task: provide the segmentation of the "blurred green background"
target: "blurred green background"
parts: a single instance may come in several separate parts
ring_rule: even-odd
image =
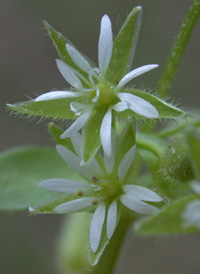
[[[38,124],[38,119],[31,121],[17,117],[6,110],[5,104],[26,100],[44,92],[50,91],[55,88],[60,89],[66,87],[66,83],[56,68],[55,61],[57,54],[43,27],[42,20],[46,20],[71,40],[78,48],[92,59],[97,62],[97,47],[99,32],[100,20],[103,14],[107,13],[112,20],[113,30],[115,36],[128,14],[134,6],[139,5],[144,7],[143,20],[133,66],[135,68],[142,65],[154,63],[161,64],[158,69],[137,79],[134,84],[148,88],[155,88],[170,48],[180,27],[191,1],[157,0],[132,1],[128,0],[10,0],[1,0],[0,16],[1,20],[0,28],[1,32],[0,55],[1,106],[0,111],[1,116],[0,127],[0,150],[3,151],[14,146],[28,144],[54,145],[53,141],[48,134],[46,124],[42,122]],[[30,216],[26,213],[0,213],[1,222],[0,229],[0,274],[58,274],[54,258],[56,251],[56,241],[61,228],[62,216]],[[196,235],[158,238],[136,238],[130,236],[126,242],[116,270],[116,274],[155,274],[159,273],[166,274],[200,274],[200,236]],[[187,110],[192,107],[198,109],[200,94],[199,82],[200,68],[200,22],[198,22],[186,50],[174,84],[169,95],[178,103]]]

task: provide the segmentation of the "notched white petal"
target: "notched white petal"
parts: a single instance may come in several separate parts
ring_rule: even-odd
[[[104,75],[107,69],[111,59],[113,46],[112,29],[111,21],[107,15],[104,15],[102,18],[101,23],[99,40],[98,47],[98,57],[100,74],[103,75]]]
[[[81,69],[89,74],[92,70],[92,68],[89,63],[75,48],[68,44],[66,44],[66,48],[70,56],[76,65]]]
[[[121,197],[119,198],[122,203],[123,204],[130,209],[138,213],[143,214],[153,214],[159,211],[158,208],[155,207],[137,199],[132,198],[132,196],[128,194],[124,194],[126,195],[119,196]]]
[[[123,159],[122,159],[118,168],[118,174],[120,182],[122,182],[128,172],[130,167],[133,163],[133,162],[135,155],[136,149],[136,145],[134,145],[134,146],[130,148],[128,152],[124,155]]]
[[[118,205],[117,204],[117,200],[114,200],[111,204],[108,210],[107,219],[107,237],[109,240],[112,236],[115,230],[117,223],[117,209]]]
[[[106,210],[105,204],[102,202],[97,208],[93,215],[90,227],[90,242],[91,250],[95,253],[97,250],[98,249],[101,237],[103,226],[105,220]]]
[[[59,137],[62,139],[66,139],[64,138],[72,137],[75,133],[76,135],[78,131],[84,127],[88,120],[91,114],[91,110],[89,110],[87,111],[74,121],[72,125]]]
[[[105,153],[107,157],[111,157],[112,151],[111,138],[111,134],[112,128],[111,130],[112,122],[112,110],[109,108],[104,117],[102,121],[101,127],[100,130],[100,136],[101,142],[104,152]]]
[[[124,101],[125,102],[120,102],[113,106],[112,109],[118,112],[120,112],[124,111],[128,109],[127,103]]]
[[[150,64],[152,65],[148,65],[142,66],[131,71],[124,76],[120,81],[117,86],[118,89],[122,88],[125,85],[133,79],[153,69],[159,66],[156,64]]]
[[[36,102],[41,101],[52,100],[56,99],[71,98],[79,97],[83,94],[79,92],[65,91],[51,91],[53,92],[49,92],[41,95],[36,98],[35,99]]]
[[[158,118],[159,116],[158,112],[154,106],[145,100],[139,97],[129,93],[122,93],[122,92],[118,94],[118,96],[122,102],[126,102],[129,109],[142,116],[149,118]]]
[[[92,188],[88,183],[79,182],[65,179],[49,179],[43,181],[38,184],[39,187],[49,190],[59,192],[73,193],[75,194],[77,190],[81,190],[85,193],[91,192]]]
[[[114,166],[115,160],[116,140],[116,136],[115,131],[112,127],[111,136],[111,148],[112,146],[111,151],[112,149],[111,154],[111,155],[109,158],[104,152],[104,162],[107,173],[110,174],[112,171]]]
[[[60,72],[64,78],[72,87],[77,88],[81,88],[83,87],[81,82],[77,76],[76,75],[73,69],[62,61],[60,60],[56,60],[56,63],[58,68]]]
[[[61,157],[73,168],[79,173],[86,178],[87,178],[91,179],[93,175],[93,171],[88,167],[81,167],[80,164],[80,158],[68,149],[61,145],[57,145],[56,148]]]
[[[144,187],[137,185],[126,185],[122,187],[126,193],[130,195],[135,199],[144,200],[142,201],[157,202],[161,202],[163,199],[158,195],[154,192]]]
[[[78,199],[67,202],[55,207],[54,210],[56,212],[62,214],[73,212],[75,212],[82,209],[86,208],[90,206],[92,206],[92,201],[96,198],[90,197],[85,197]]]
[[[198,194],[200,194],[200,183],[196,181],[194,181],[191,183],[191,187],[194,192]]]

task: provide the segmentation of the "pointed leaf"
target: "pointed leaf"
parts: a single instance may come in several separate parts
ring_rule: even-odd
[[[94,65],[92,61],[77,50],[75,46],[65,37],[59,32],[56,31],[50,24],[45,21],[44,22],[44,26],[46,29],[51,38],[58,53],[61,59],[67,64],[79,72],[88,79],[88,74],[78,67],[72,59],[69,54],[66,48],[66,44],[68,44],[70,45],[78,51],[94,68]],[[82,83],[84,84],[83,80]]]
[[[139,90],[133,89],[123,89],[125,90],[121,91],[121,94],[123,94],[123,92],[132,94],[141,98],[142,99],[146,100],[149,103],[154,107],[155,107],[159,114],[159,117],[157,118],[174,118],[179,117],[179,116],[184,114],[184,112],[180,109],[170,104],[159,98],[154,95],[150,94],[150,93]],[[130,115],[136,117],[136,118],[149,119],[142,116],[140,116],[140,115],[129,110],[125,110],[127,111],[120,112],[116,112],[116,116],[117,115],[120,117],[126,118],[130,116]]]
[[[22,114],[26,114],[30,116],[34,115],[35,116],[49,117],[57,119],[75,119],[76,117],[74,112],[70,110],[70,103],[79,100],[76,98],[65,98],[61,99],[58,99],[41,101],[37,101],[33,100],[12,104],[7,104],[8,108],[15,112],[21,113]]]
[[[117,84],[121,79],[131,68],[134,53],[138,37],[140,26],[141,25],[142,9],[139,5],[138,7],[134,8],[127,18],[120,31],[114,42],[113,51],[111,59],[106,75],[107,80],[115,84]]]
[[[58,154],[55,149],[36,147],[22,147],[20,148],[15,148],[2,153],[0,157],[0,210],[8,211],[9,210],[24,210],[29,208],[29,206],[33,206],[44,201],[54,197],[54,198],[62,196],[61,194],[43,189],[38,187],[38,183],[45,179],[56,178],[66,178],[79,181],[82,180],[80,176],[63,161]]]
[[[135,224],[134,230],[135,228],[136,233],[144,235],[162,235],[179,234],[192,233],[198,231],[196,228],[192,227],[186,227],[183,222],[182,215],[188,203],[194,200],[199,196],[196,195],[192,195],[185,197],[175,201],[169,205],[162,208],[157,214],[150,217],[144,219]]]

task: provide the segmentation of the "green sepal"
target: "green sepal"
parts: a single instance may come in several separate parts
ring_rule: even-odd
[[[61,139],[60,137],[63,133],[64,131],[58,127],[53,123],[49,123],[48,126],[48,128],[50,133],[53,137],[57,144],[63,145],[63,146],[67,148],[74,153],[75,153],[72,143],[70,138]]]
[[[106,79],[111,82],[115,84],[117,84],[126,73],[131,69],[132,61],[136,45],[138,38],[139,31],[141,23],[142,11],[142,7],[139,6],[134,8],[127,18],[114,42],[113,49],[113,51],[110,63],[106,73]]]
[[[65,37],[59,32],[56,31],[48,22],[44,21],[44,26],[50,36],[59,55],[62,60],[71,67],[73,68],[79,72],[88,79],[88,74],[86,73],[77,66],[73,61],[68,53],[66,49],[66,44],[70,44],[72,46],[77,50],[77,49],[72,43],[72,42]],[[78,50],[81,55],[94,67],[96,67],[95,66],[92,61]],[[85,85],[85,82],[80,79],[84,85]]]
[[[81,178],[78,174],[65,163],[58,154],[55,149],[40,147],[19,147],[6,151],[0,155],[0,210],[5,211],[9,211],[25,210],[32,206],[53,198],[60,197],[61,194],[46,190],[38,187],[38,183],[44,180],[52,178],[64,178],[74,180],[80,180]]]
[[[144,218],[143,220],[139,221],[135,224],[134,229],[137,234],[150,236],[153,235],[173,235],[180,234],[193,233],[198,231],[198,229],[193,227],[189,227],[185,226],[182,217],[182,215],[188,203],[198,198],[198,195],[194,194],[181,198],[168,205],[164,207],[156,214],[150,217]]]
[[[64,98],[60,99],[55,99],[51,100],[37,101],[31,100],[13,104],[7,104],[7,107],[12,110],[12,111],[31,116],[37,116],[48,117],[58,119],[75,119],[76,117],[74,112],[70,110],[70,103],[73,102],[77,101],[77,98]]]
[[[145,100],[154,106],[157,110],[159,114],[159,117],[157,117],[161,119],[163,118],[167,119],[168,118],[176,118],[180,116],[181,115],[185,114],[182,110],[168,103],[161,99],[156,96],[149,93],[141,90],[131,89],[125,89],[120,91],[132,94],[141,98]],[[129,110],[126,110],[122,112],[115,112],[117,116],[124,118],[126,118],[130,116],[134,116],[135,118],[142,119],[150,119],[133,112]]]
[[[197,180],[200,181],[200,134],[195,130],[191,130],[187,132],[186,139],[188,144],[189,150],[189,154],[191,161],[192,166],[194,170],[195,175]]]
[[[82,157],[84,162],[89,162],[91,158],[95,155],[100,146],[101,143],[100,138],[100,129],[103,118],[105,114],[105,112],[100,110],[94,110],[92,114],[87,123],[83,129],[83,136],[84,140],[83,153]]]

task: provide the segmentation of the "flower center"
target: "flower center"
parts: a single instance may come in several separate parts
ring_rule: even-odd
[[[114,86],[108,83],[98,83],[97,86],[98,93],[97,96],[97,103],[101,104],[102,105],[107,105],[111,104],[116,97],[116,92]]]
[[[113,181],[103,183],[102,185],[101,183],[102,188],[101,192],[100,190],[102,196],[105,197],[110,198],[111,200],[117,197],[122,193],[122,189],[120,184],[118,180],[111,180]]]

